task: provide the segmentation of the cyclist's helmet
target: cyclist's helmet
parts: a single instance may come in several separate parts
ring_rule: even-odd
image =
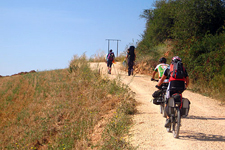
[[[181,58],[177,56],[175,56],[172,58],[172,62],[182,61],[181,60]]]
[[[162,63],[166,63],[166,58],[163,57],[159,59],[159,62]]]

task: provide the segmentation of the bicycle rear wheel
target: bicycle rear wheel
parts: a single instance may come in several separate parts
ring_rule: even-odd
[[[160,113],[163,114],[164,114],[164,104],[162,102],[160,105]]]
[[[167,129],[166,127],[167,132],[171,132],[171,124]]]
[[[174,121],[173,121],[172,125],[173,131],[172,129],[173,133],[174,138],[178,138],[179,136],[180,127],[181,121],[181,117],[180,110],[178,107],[176,111],[177,115],[178,116],[176,116]]]
[[[168,117],[167,116],[165,103],[164,105],[163,103],[164,108],[163,106],[163,113],[162,113],[164,118]]]

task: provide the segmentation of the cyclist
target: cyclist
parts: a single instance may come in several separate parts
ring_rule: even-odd
[[[174,67],[173,69],[172,67],[173,63],[181,62],[181,58],[180,58],[177,56],[176,56],[172,58],[172,61],[170,67],[169,67],[165,70],[161,79],[156,86],[156,88],[160,88],[161,85],[166,78],[169,77],[169,84],[168,86],[166,95],[167,101],[168,102],[169,97],[175,93],[180,93],[180,94],[188,87],[189,83],[189,79],[188,74],[186,70],[182,65],[182,69],[183,77],[182,79],[177,79],[172,75]],[[165,126],[165,127],[169,127],[170,123],[170,120],[168,115],[167,116]],[[167,114],[168,114],[168,106],[166,106],[166,110]]]
[[[159,63],[161,64],[159,64],[155,67],[151,80],[152,81],[156,80],[154,79],[157,72],[158,72],[159,81],[163,75],[164,71],[170,66],[167,64],[166,65],[166,60],[167,62],[166,58],[162,57],[159,59]],[[152,96],[154,97],[153,102],[155,104],[159,104],[158,101],[160,95],[162,91],[163,90],[158,90],[154,92]],[[168,78],[164,80],[163,83],[167,83],[169,82],[169,78]]]
[[[166,62],[167,61],[166,58],[163,57],[159,59],[160,64],[158,64],[154,70],[151,80],[151,81],[155,80],[154,77],[155,79],[155,74],[158,72],[159,79],[161,79],[161,77],[162,77],[165,70],[165,69],[169,67],[168,63],[167,65]],[[163,83],[168,83],[169,80],[167,78],[166,81],[165,79]]]

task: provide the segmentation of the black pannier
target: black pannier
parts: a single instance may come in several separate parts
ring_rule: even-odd
[[[182,98],[182,102],[183,102],[181,110],[181,117],[183,118],[187,117],[189,112],[190,106],[190,101],[186,98]],[[175,103],[176,102],[178,102],[178,98],[177,100],[176,97],[170,97],[168,101],[168,105],[166,109],[167,114],[170,116],[171,114],[175,114],[175,109],[174,111]]]
[[[186,117],[187,117],[189,112],[190,106],[190,101],[186,98],[182,98],[183,104],[181,110],[181,116],[185,118]]]
[[[161,95],[162,95],[162,91],[160,90],[156,90],[158,91],[155,91],[152,95],[154,99],[153,100],[153,104],[157,105],[161,104],[162,100],[163,102]]]

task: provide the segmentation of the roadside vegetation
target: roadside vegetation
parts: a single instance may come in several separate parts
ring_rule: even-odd
[[[129,125],[132,123],[131,119],[131,115],[135,113],[135,101],[132,93],[127,86],[123,85],[117,81],[113,80],[112,81],[106,78],[102,78],[98,71],[90,69],[88,61],[85,56],[77,57],[70,61],[70,66],[66,69],[39,72],[9,77],[4,77],[0,78],[0,149],[88,149],[133,149],[124,137],[128,134]]]
[[[154,9],[146,9],[140,16],[146,20],[146,29],[142,35],[142,39],[137,45],[136,52],[137,50],[137,63],[144,63],[148,64],[148,67],[152,69],[156,66],[160,57],[166,57],[169,63],[171,62],[171,58],[178,55],[182,60],[189,74],[191,81],[191,90],[219,99],[225,102],[225,94],[224,90],[225,86],[225,34],[225,28],[224,24],[225,20],[225,2],[222,0],[157,0],[154,5]]]
[[[95,52],[97,53],[90,57],[89,60],[91,62],[106,62],[106,57],[107,53],[105,51],[101,51],[101,50],[97,52]],[[114,51],[115,56],[115,60],[116,62],[120,62],[124,61],[124,60],[126,56],[126,52],[125,51],[123,52],[118,56],[117,57],[115,52]]]

